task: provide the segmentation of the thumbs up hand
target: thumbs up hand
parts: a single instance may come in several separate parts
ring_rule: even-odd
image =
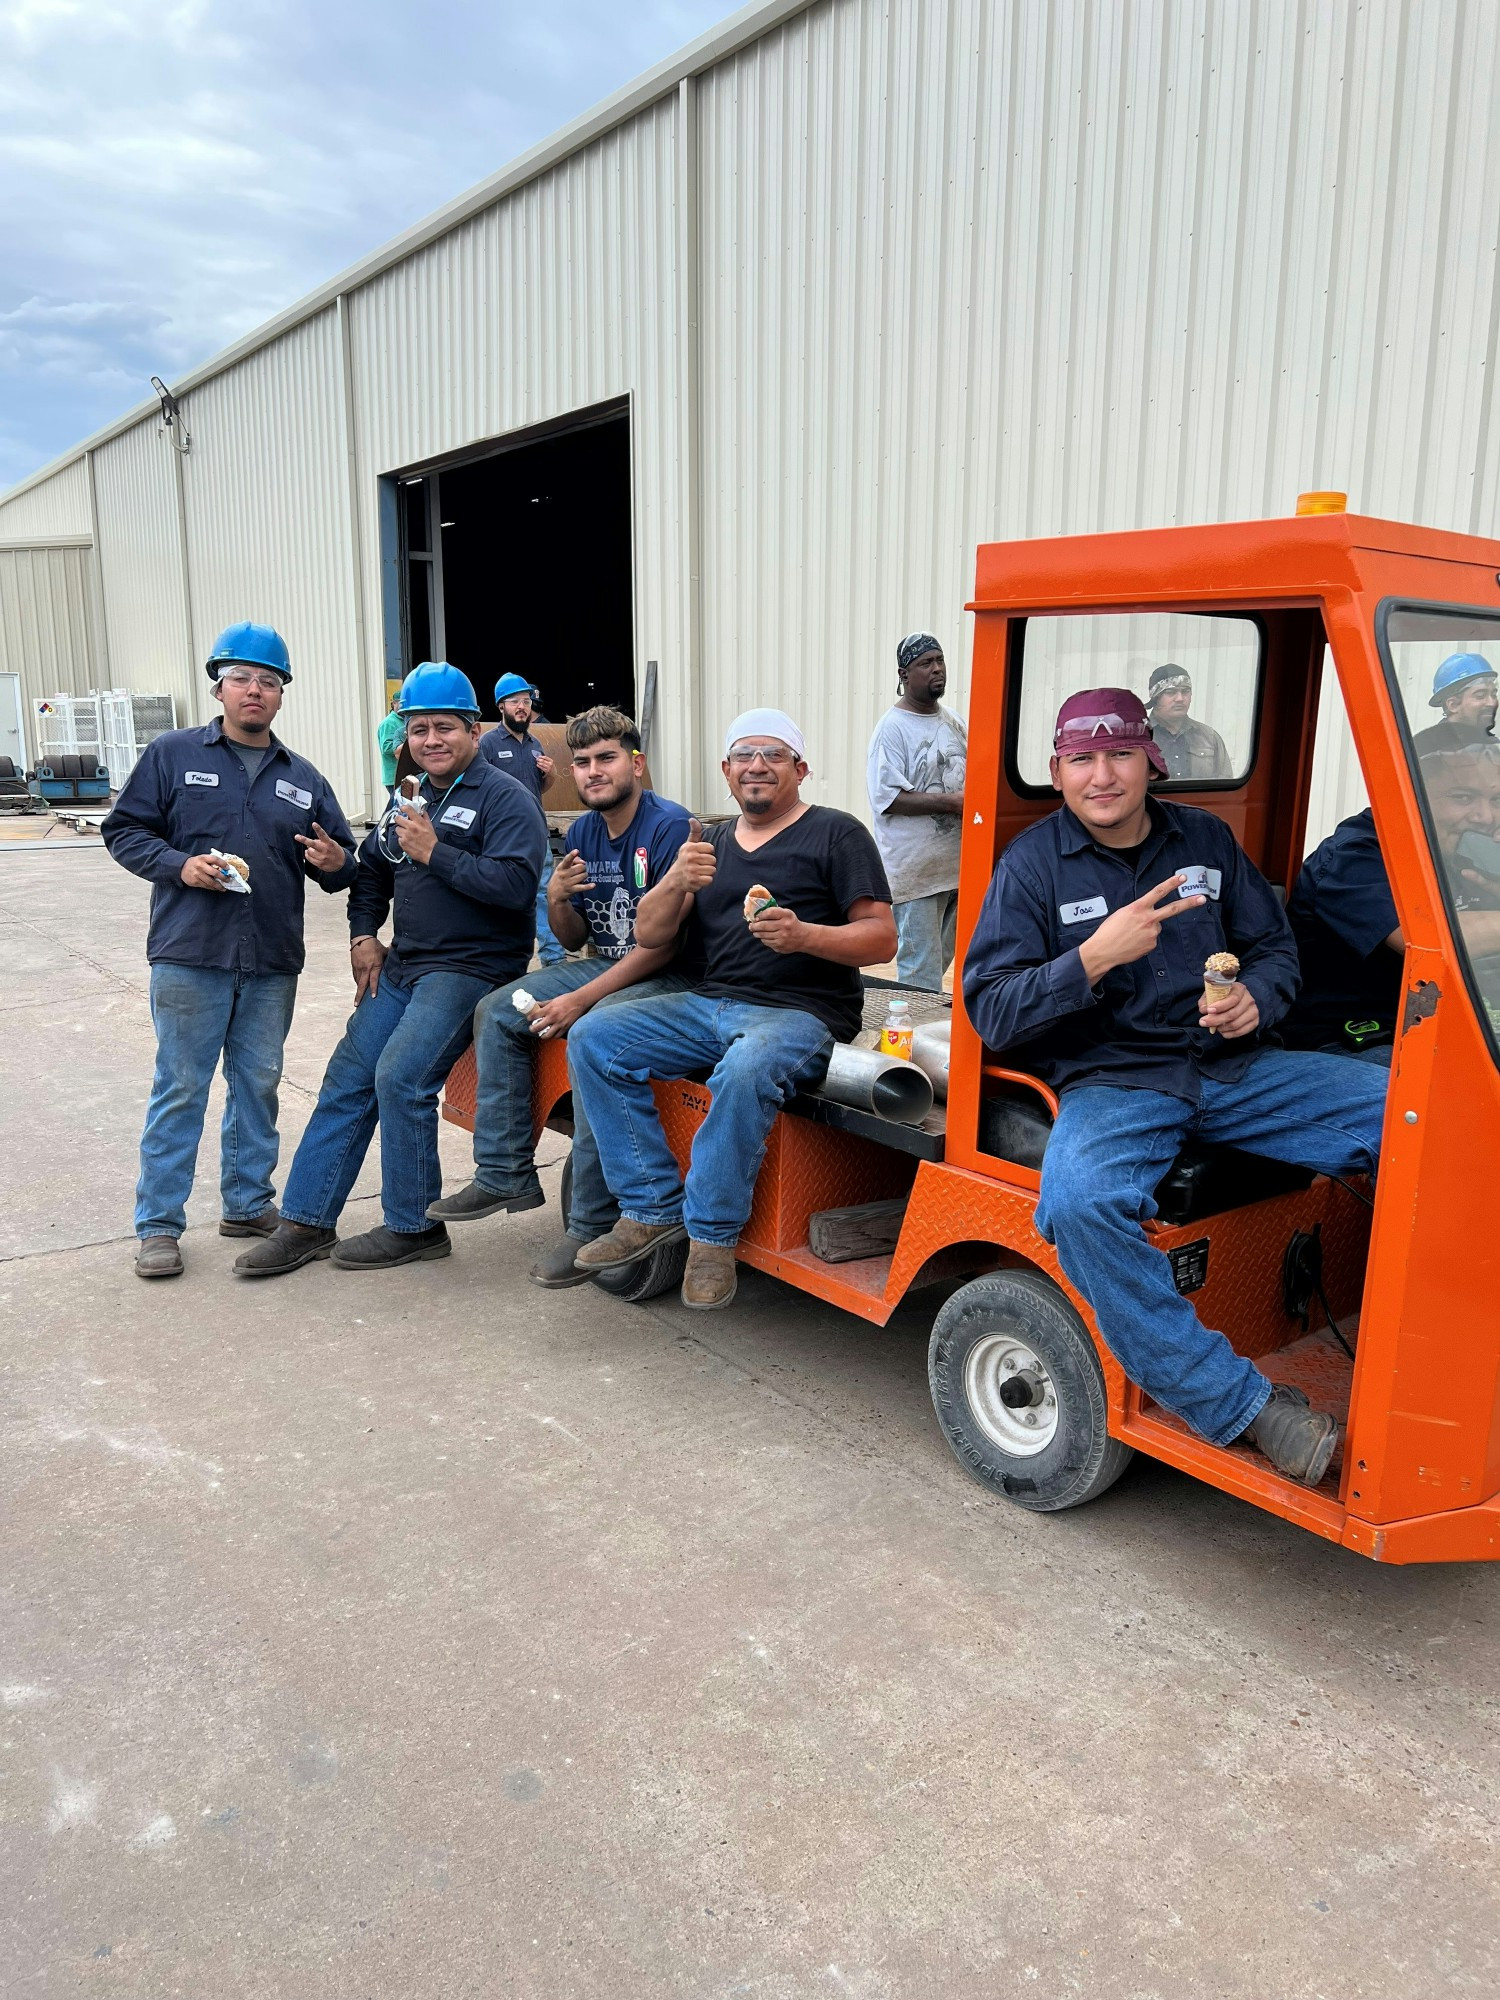
[[[716,871],[717,859],[713,845],[704,839],[702,824],[695,818],[690,820],[689,837],[680,848],[666,879],[682,894],[696,894],[713,880]]]

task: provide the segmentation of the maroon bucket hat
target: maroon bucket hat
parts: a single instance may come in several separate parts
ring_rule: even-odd
[[[1158,774],[1168,776],[1166,761],[1154,738],[1147,710],[1137,694],[1123,688],[1103,688],[1082,691],[1067,698],[1058,712],[1053,745],[1056,755],[1097,750],[1108,745],[1142,748]]]

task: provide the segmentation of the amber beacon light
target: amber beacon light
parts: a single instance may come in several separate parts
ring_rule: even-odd
[[[1298,516],[1344,513],[1347,508],[1347,493],[1338,491],[1310,491],[1298,495],[1296,510]]]

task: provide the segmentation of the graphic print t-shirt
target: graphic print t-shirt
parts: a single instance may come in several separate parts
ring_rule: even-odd
[[[573,822],[566,844],[586,861],[592,887],[573,896],[572,905],[588,924],[593,948],[604,959],[619,960],[633,948],[636,912],[640,897],[663,878],[690,832],[690,818],[686,809],[645,789],[629,827],[616,839],[612,839],[602,814],[589,810]]]
[[[871,739],[867,759],[867,788],[874,817],[875,837],[896,902],[906,902],[957,889],[962,817],[956,814],[893,815],[888,809],[899,793],[963,792],[965,782],[967,745],[963,723],[951,711],[941,706],[930,717],[894,707],[882,717]]]
[[[799,1009],[820,1018],[837,1040],[849,1041],[861,1027],[863,991],[859,970],[803,953],[777,954],[754,937],[744,917],[744,897],[753,886],[763,886],[805,923],[834,926],[845,924],[850,906],[864,897],[888,904],[892,897],[880,855],[868,830],[852,815],[816,804],[770,841],[748,853],[734,839],[737,820],[713,826],[706,833],[718,856],[714,881],[697,895],[686,929],[683,958],[691,964],[700,956],[705,969],[696,989],[709,997],[736,999],[755,1005]]]

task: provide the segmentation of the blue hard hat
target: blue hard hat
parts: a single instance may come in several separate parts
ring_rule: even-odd
[[[531,682],[518,674],[512,672],[504,675],[495,683],[494,698],[497,704],[506,699],[523,694],[535,697],[537,690]]]
[[[212,679],[217,680],[227,664],[242,664],[267,668],[279,674],[285,684],[292,681],[288,649],[280,634],[269,626],[246,621],[226,628],[214,642],[205,669]]]
[[[1451,694],[1471,680],[1485,676],[1494,677],[1497,673],[1497,667],[1476,653],[1465,652],[1450,656],[1442,662],[1436,671],[1429,706],[1441,708],[1447,695]]]
[[[447,662],[423,662],[413,669],[403,681],[398,700],[398,712],[404,716],[417,713],[452,712],[472,721],[479,718],[480,708],[473,686],[462,672]]]

